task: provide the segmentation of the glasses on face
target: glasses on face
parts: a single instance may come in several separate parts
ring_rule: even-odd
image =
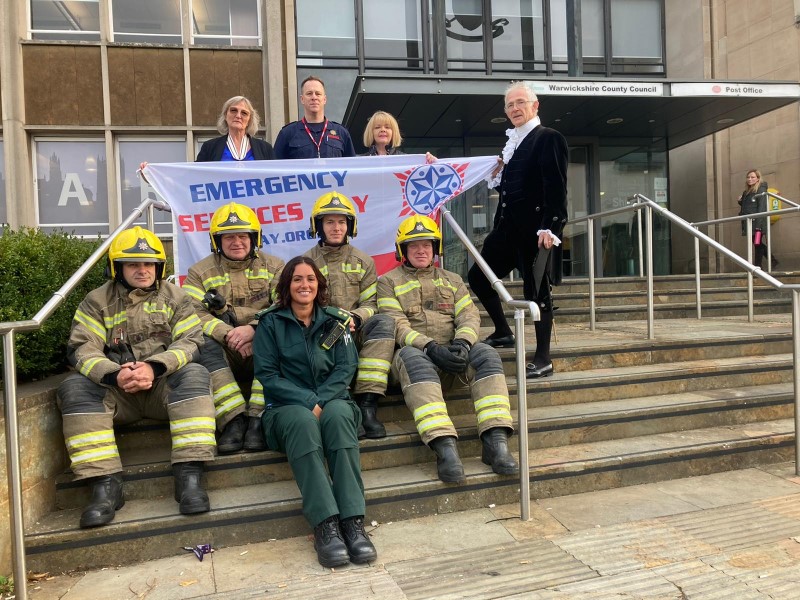
[[[509,111],[518,108],[523,108],[528,103],[535,102],[528,100],[516,100],[516,101],[505,103],[505,110]]]

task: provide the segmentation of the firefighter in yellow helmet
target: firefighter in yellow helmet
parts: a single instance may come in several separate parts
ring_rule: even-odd
[[[265,404],[263,387],[253,376],[252,342],[257,324],[256,313],[272,305],[279,275],[284,265],[283,260],[260,251],[262,240],[261,225],[254,211],[245,205],[232,202],[217,209],[212,218],[209,231],[212,254],[189,268],[182,288],[192,297],[198,315],[202,321],[205,343],[201,351],[200,362],[210,371],[219,437],[217,441],[219,454],[230,454],[241,450],[258,451],[266,449],[260,417]]]
[[[442,234],[435,221],[426,216],[414,215],[404,220],[399,226],[396,237],[396,257],[403,263],[381,277],[378,283],[378,305],[380,312],[396,318],[396,340],[400,348],[394,355],[391,373],[399,380],[407,406],[412,413],[421,439],[436,453],[438,477],[445,482],[462,482],[466,478],[456,445],[457,433],[447,411],[442,392],[460,379],[469,385],[482,445],[482,461],[499,474],[516,474],[520,468],[508,449],[508,437],[513,431],[508,392],[501,360],[496,350],[485,344],[477,342],[481,317],[462,279],[456,274],[434,266],[434,256],[442,254]]]
[[[88,294],[76,309],[68,343],[68,361],[76,372],[66,378],[58,388],[57,399],[63,418],[63,432],[75,479],[88,481],[92,498],[79,519],[81,527],[94,527],[109,523],[125,502],[122,481],[122,466],[113,427],[146,418],[169,420],[172,439],[172,462],[175,481],[175,497],[183,514],[206,512],[211,508],[201,481],[202,465],[215,456],[214,409],[209,390],[209,375],[206,369],[192,360],[202,342],[202,328],[189,297],[178,287],[163,280],[166,257],[161,241],[150,231],[137,227],[121,232],[113,241],[108,252],[108,270],[111,280]]]
[[[359,436],[375,439],[386,437],[385,427],[377,418],[377,407],[379,399],[385,396],[391,361],[394,350],[394,321],[389,317],[377,314],[376,293],[377,275],[374,260],[349,242],[357,235],[357,216],[351,199],[338,192],[330,192],[318,198],[313,207],[310,219],[310,236],[321,240],[304,254],[311,258],[327,280],[330,294],[330,304],[347,311],[352,315],[353,328],[359,353],[359,363],[355,382],[354,397],[362,413],[362,426],[359,430]]]

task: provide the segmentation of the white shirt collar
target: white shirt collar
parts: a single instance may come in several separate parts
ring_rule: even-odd
[[[533,129],[541,124],[539,116],[538,115],[519,127],[515,128],[517,135],[517,146]]]

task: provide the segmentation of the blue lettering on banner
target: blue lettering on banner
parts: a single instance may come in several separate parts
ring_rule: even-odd
[[[258,179],[255,178],[195,184],[189,185],[189,192],[193,203],[236,199],[247,197],[289,193],[307,190],[329,189],[343,186],[347,175],[347,171],[323,171],[312,173],[302,173]]]
[[[280,234],[269,233],[264,236],[263,243],[265,246],[285,243],[304,241],[312,241],[308,234],[308,230],[296,230],[294,231],[287,231],[283,233],[282,240]]]

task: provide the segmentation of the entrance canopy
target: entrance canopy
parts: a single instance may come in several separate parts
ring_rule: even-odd
[[[795,102],[800,98],[800,84],[793,82],[776,82],[680,81],[661,79],[548,79],[531,80],[539,98],[539,111],[544,124],[557,129],[567,137],[595,137],[625,140],[638,139],[665,140],[669,150]],[[403,136],[408,139],[501,136],[510,125],[504,114],[502,94],[511,80],[492,76],[470,77],[447,75],[359,75],[345,111],[344,124],[352,131],[360,133],[375,110],[386,110],[401,121]]]

